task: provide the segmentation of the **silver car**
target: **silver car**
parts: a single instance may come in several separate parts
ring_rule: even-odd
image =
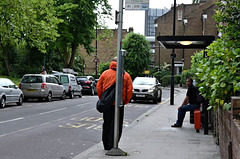
[[[158,81],[155,77],[136,77],[133,82],[133,91],[132,100],[152,100],[153,102],[154,103],[161,102],[162,94],[161,84]]]
[[[64,87],[60,81],[59,82],[58,78],[52,75],[36,74],[27,74],[25,75],[24,75],[19,86],[19,87],[22,91],[24,95],[24,99],[26,100],[30,98],[33,98],[44,99],[49,102],[51,101],[53,97],[59,98],[63,100],[65,100],[66,96],[66,92]]]
[[[9,79],[5,78],[0,78],[0,108],[4,108],[5,107],[7,103],[17,103],[17,105],[21,106],[23,101],[24,96],[23,95],[22,91]]]

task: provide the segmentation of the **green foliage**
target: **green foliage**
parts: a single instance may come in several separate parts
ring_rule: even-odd
[[[102,74],[105,70],[109,69],[110,62],[106,62],[108,63],[101,63],[99,66],[99,73]]]
[[[149,43],[145,38],[143,35],[133,33],[129,33],[125,38],[122,43],[122,48],[127,51],[126,52],[125,65],[125,70],[130,73],[134,80],[134,78],[141,75],[143,71],[147,69],[151,61],[150,60],[150,48]]]
[[[170,64],[164,63],[164,65],[160,65],[160,69],[159,70],[158,66],[156,66],[152,69],[150,74],[151,74],[156,77],[159,81],[161,84],[162,82],[162,78],[167,75],[171,75],[170,66]]]
[[[8,75],[16,77],[22,77],[23,74],[30,73],[39,73],[44,57],[46,58],[46,69],[50,72],[51,70],[62,71],[63,68],[68,66],[79,72],[83,72],[83,66],[80,55],[78,57],[76,52],[79,45],[83,45],[88,52],[89,53],[94,50],[91,45],[92,41],[95,37],[95,27],[101,28],[104,23],[101,19],[101,17],[110,15],[111,7],[107,4],[108,0],[96,0],[92,1],[86,0],[40,0],[1,0],[0,3],[0,75]]]
[[[81,45],[85,48],[87,53],[91,54],[90,53],[94,51],[94,47],[91,45],[93,40],[95,37],[95,27],[100,27],[97,20],[99,15],[101,17],[102,14],[110,14],[112,8],[107,4],[107,0],[96,0],[92,1],[86,0],[56,0],[56,6],[57,14],[58,18],[64,21],[58,25],[58,31],[60,36],[54,45],[58,48],[59,53],[64,57],[66,67],[72,68],[74,63],[74,59],[76,55],[77,46]]]
[[[182,84],[186,84],[186,80],[189,78],[192,78],[193,80],[194,76],[194,72],[193,74],[192,70],[183,70],[182,73],[181,78],[181,82]]]
[[[168,86],[171,84],[171,75],[167,75],[162,78],[162,83],[161,83],[163,87]],[[180,84],[181,76],[182,75],[175,75],[174,78],[174,84]]]
[[[231,96],[240,96],[240,33],[240,4],[233,0],[226,1],[218,2],[218,8],[214,17],[217,22],[219,23],[218,28],[222,35],[220,39],[218,39],[209,46],[206,51],[207,53],[207,58],[198,58],[198,54],[195,55],[193,66],[200,81],[200,91],[205,98],[209,100],[211,106],[216,110],[217,107],[222,107],[225,109],[229,110],[230,106]]]

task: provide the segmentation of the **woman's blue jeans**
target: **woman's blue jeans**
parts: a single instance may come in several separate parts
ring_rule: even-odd
[[[199,105],[195,104],[188,104],[190,105],[185,105],[178,110],[178,119],[176,123],[178,125],[182,126],[183,121],[185,117],[186,112],[189,111],[194,111],[194,109],[199,109]]]

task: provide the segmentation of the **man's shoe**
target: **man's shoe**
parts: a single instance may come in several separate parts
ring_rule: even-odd
[[[181,128],[183,126],[175,124],[174,124],[170,126],[173,127],[177,127]]]

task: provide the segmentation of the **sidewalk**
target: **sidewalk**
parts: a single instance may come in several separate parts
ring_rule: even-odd
[[[134,122],[128,128],[124,129],[122,137],[118,146],[119,148],[128,153],[128,156],[107,156],[104,154],[108,151],[103,150],[102,142],[90,148],[84,152],[74,157],[74,159],[108,159],[113,158],[136,159],[220,159],[220,155],[218,147],[214,142],[213,137],[209,131],[209,135],[204,135],[202,130],[200,130],[200,133],[196,133],[196,131],[194,128],[194,124],[190,124],[189,119],[189,111],[186,115],[182,128],[171,128],[171,125],[176,122],[177,112],[177,108],[182,102],[185,97],[186,89],[176,89],[179,90],[175,94],[175,105],[170,105],[168,99],[166,102],[159,104],[159,107],[154,108],[147,112]]]

